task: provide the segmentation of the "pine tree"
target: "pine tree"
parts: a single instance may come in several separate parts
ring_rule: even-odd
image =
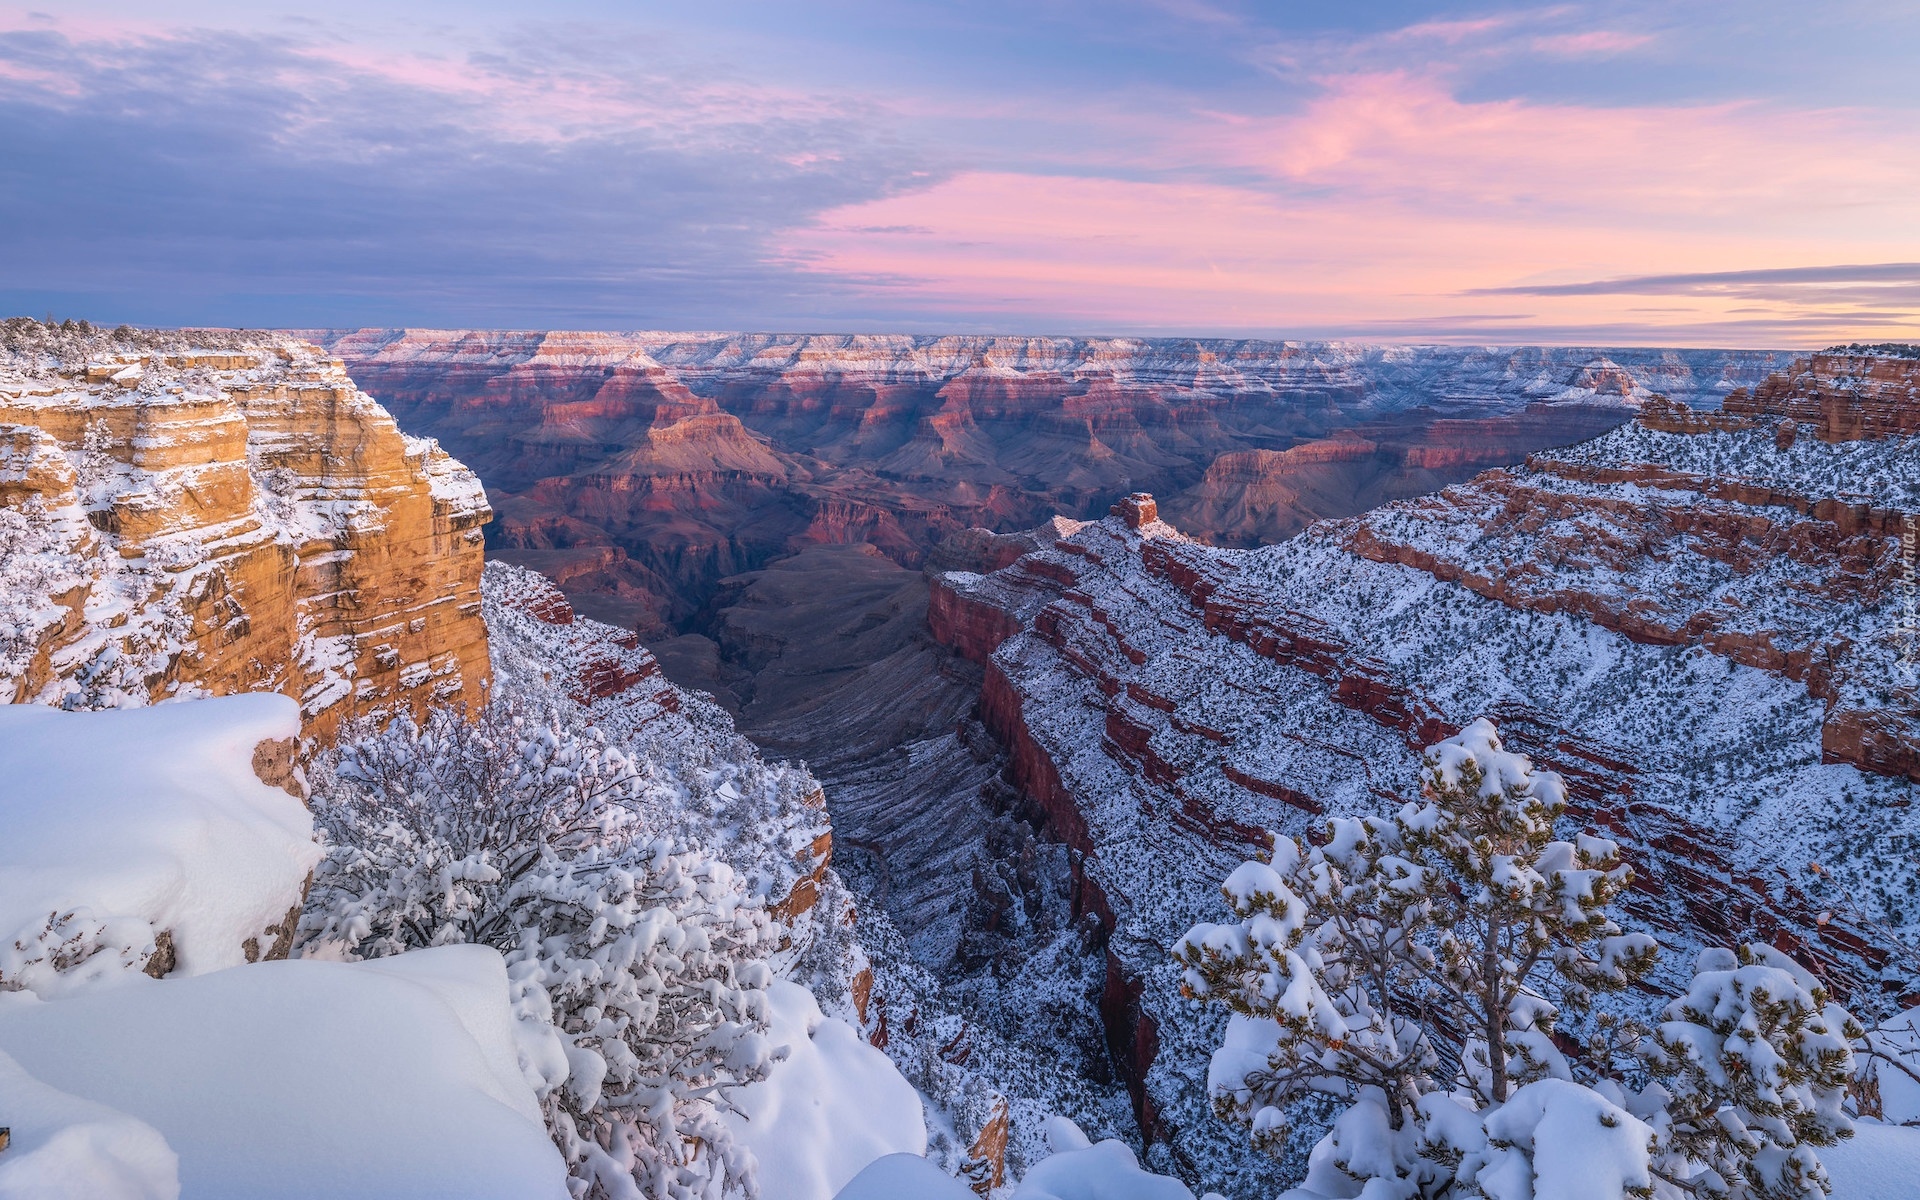
[[[1688,992],[1670,1004],[1644,1052],[1647,1066],[1658,1082],[1639,1103],[1661,1135],[1655,1168],[1663,1178],[1699,1198],[1728,1197],[1734,1200],[1816,1200],[1830,1189],[1813,1147],[1832,1145],[1853,1133],[1842,1107],[1854,1068],[1853,1044],[1866,1036],[1862,1028],[1804,968],[1771,946],[1749,945],[1737,952],[1712,948],[1700,954]]]
[[[1442,1188],[1485,1167],[1490,1135],[1477,1119],[1464,1131],[1458,1116],[1496,1109],[1529,1083],[1572,1076],[1552,1037],[1561,1009],[1585,1009],[1596,992],[1622,989],[1649,971],[1657,948],[1650,936],[1623,933],[1605,911],[1631,879],[1614,844],[1598,837],[1555,838],[1566,795],[1558,777],[1503,749],[1493,725],[1482,718],[1426,753],[1422,802],[1405,804],[1392,818],[1334,818],[1320,846],[1277,837],[1269,862],[1242,864],[1222,888],[1236,921],[1196,926],[1175,948],[1188,996],[1224,1004],[1234,1015],[1209,1077],[1218,1112],[1250,1126],[1257,1145],[1275,1146],[1285,1132],[1287,1101],[1312,1090],[1354,1101],[1316,1153],[1316,1170],[1337,1169],[1349,1182],[1384,1177],[1421,1189]],[[1602,1119],[1633,1120],[1602,1101]]]
[[[1550,1038],[1561,1007],[1583,1012],[1597,992],[1618,991],[1644,976],[1653,965],[1657,944],[1646,934],[1624,934],[1606,912],[1631,879],[1614,842],[1582,833],[1570,841],[1555,839],[1555,827],[1565,808],[1565,785],[1553,772],[1536,772],[1527,758],[1503,751],[1493,724],[1483,718],[1427,752],[1423,805],[1405,807],[1396,819],[1410,856],[1430,868],[1433,925],[1438,932],[1427,996],[1445,1024],[1469,1031],[1460,1059],[1462,1080],[1490,1104],[1506,1101],[1516,1084],[1564,1071]]]

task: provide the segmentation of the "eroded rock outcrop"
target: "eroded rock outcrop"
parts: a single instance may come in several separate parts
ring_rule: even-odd
[[[0,357],[0,536],[5,546],[0,675],[14,700],[96,707],[256,690],[282,691],[301,702],[306,736],[323,738],[344,718],[394,705],[414,708],[476,695],[488,671],[486,633],[480,612],[481,530],[491,513],[477,478],[427,439],[409,438],[338,362],[305,343],[243,335],[144,335],[128,332],[119,338],[34,335]]]
[[[1737,389],[1728,395],[1723,407],[1729,414],[1780,417],[1812,425],[1823,440],[1841,441],[1920,433],[1920,360],[1838,351],[1831,351],[1795,360],[1787,370],[1771,376],[1752,389]]]

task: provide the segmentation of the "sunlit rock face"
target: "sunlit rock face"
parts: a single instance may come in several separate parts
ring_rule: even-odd
[[[1110,1044],[1131,1085],[1141,1126],[1204,1179],[1227,1182],[1239,1159],[1217,1137],[1192,1066],[1209,1043],[1198,1017],[1181,1003],[1166,950],[1186,920],[1215,911],[1214,883],[1275,830],[1302,835],[1330,814],[1377,813],[1418,792],[1419,750],[1482,714],[1495,718],[1509,744],[1567,777],[1572,820],[1622,841],[1637,874],[1625,915],[1669,947],[1662,971],[1683,973],[1694,946],[1761,939],[1797,955],[1864,1012],[1907,1003],[1887,939],[1919,929],[1920,659],[1913,534],[1920,515],[1920,436],[1905,431],[1920,407],[1900,386],[1908,366],[1855,360],[1823,369],[1800,364],[1721,413],[1660,401],[1619,429],[1423,497],[1317,525],[1283,544],[1238,551],[1192,541],[1135,498],[1101,521],[1056,533],[1007,566],[940,573],[929,606],[934,635],[985,669],[980,715],[1008,749],[1010,777],[1075,855],[1078,905],[1111,932],[1103,1013]]]
[[[407,437],[335,360],[310,345],[272,336],[217,334],[29,335],[11,328],[0,362],[0,570],[0,671],[13,699],[85,707],[144,703],[179,696],[276,689],[300,701],[306,735],[325,738],[341,720],[377,709],[476,698],[487,671],[486,633],[480,612],[481,531],[491,514],[477,478],[430,440]]]
[[[810,545],[865,542],[912,569],[945,537],[972,526],[1015,531],[1055,516],[1098,517],[1118,494],[1149,489],[1193,535],[1244,546],[1287,536],[1315,518],[1350,514],[1391,498],[1420,493],[1616,425],[1656,391],[1715,406],[1729,389],[1755,383],[1786,358],[1764,352],[1499,349],[1170,339],[555,333],[366,330],[312,333],[412,430],[437,437],[483,475],[501,515],[492,540],[504,557],[549,572],[591,613],[656,634],[685,627],[727,579]]]
[[[1787,371],[1771,376],[1752,390],[1742,389],[1728,395],[1725,407],[1730,414],[1781,417],[1813,425],[1815,434],[1829,442],[1920,433],[1920,360],[1853,353],[1832,352],[1796,359]]]

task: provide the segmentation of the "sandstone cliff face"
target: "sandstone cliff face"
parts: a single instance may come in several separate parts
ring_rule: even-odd
[[[1771,376],[1752,389],[1739,389],[1728,395],[1724,409],[1731,414],[1782,417],[1814,425],[1817,436],[1832,442],[1920,432],[1920,360],[1882,357],[1857,353],[1829,352],[1795,360],[1787,371]]]
[[[1801,956],[1867,1011],[1896,1004],[1915,984],[1893,967],[1876,921],[1913,931],[1920,827],[1914,654],[1912,526],[1920,506],[1920,438],[1898,435],[1841,441],[1780,433],[1777,414],[1702,419],[1656,404],[1653,419],[1440,492],[1313,528],[1287,543],[1244,552],[1190,542],[1138,503],[992,572],[949,572],[934,581],[935,632],[985,669],[980,716],[1008,748],[1008,775],[1077,855],[1077,904],[1111,932],[1104,1018],[1116,1060],[1129,1075],[1141,1129],[1209,1187],[1246,1166],[1215,1134],[1195,1071],[1210,1042],[1180,1001],[1166,946],[1214,907],[1216,882],[1272,828],[1301,834],[1330,813],[1376,812],[1417,791],[1418,750],[1481,713],[1495,717],[1509,741],[1568,777],[1575,818],[1622,840],[1638,874],[1627,912],[1671,948],[1664,971],[1684,972],[1690,946],[1760,938]],[[1825,410],[1822,429],[1873,429],[1860,414]]]
[[[479,597],[481,526],[491,515],[477,479],[428,440],[411,438],[329,358],[309,344],[214,334],[208,347],[182,335],[133,335],[21,346],[0,357],[0,542],[4,542],[0,670],[11,700],[92,706],[144,703],[179,696],[276,689],[300,701],[307,736],[325,738],[343,719],[377,709],[476,696],[489,668]]]
[[[1025,529],[1055,514],[1096,517],[1115,496],[1141,487],[1159,492],[1188,530],[1235,545],[1290,535],[1304,523],[1455,482],[1488,465],[1516,462],[1528,451],[1583,438],[1629,417],[1633,404],[1660,390],[1714,402],[1734,385],[1757,382],[1780,356],[1740,352],[1500,350],[1160,339],[517,333],[371,330],[314,334],[411,429],[438,437],[486,477],[501,517],[490,539],[511,560],[566,573],[569,594],[599,615],[657,634],[690,628],[727,578],[814,544],[867,542],[910,569],[920,566],[929,547],[968,526]],[[1314,447],[1344,429],[1385,448],[1373,456],[1324,458]],[[1237,486],[1249,472],[1263,477],[1259,488]]]

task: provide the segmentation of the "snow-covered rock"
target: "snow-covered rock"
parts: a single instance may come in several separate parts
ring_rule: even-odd
[[[800,764],[764,761],[754,744],[739,736],[729,715],[709,698],[677,688],[661,674],[657,661],[630,631],[577,615],[559,589],[538,573],[506,563],[489,562],[482,579],[483,610],[489,632],[494,689],[556,714],[570,726],[593,728],[641,765],[646,782],[639,805],[653,833],[711,852],[739,872],[751,893],[765,898],[774,917],[799,928],[827,886],[833,839],[820,783]]]
[[[486,674],[485,632],[476,607],[482,526],[492,515],[479,480],[430,440],[404,437],[390,416],[331,359],[308,344],[260,332],[57,329],[18,317],[0,323],[0,698],[94,708],[271,688],[301,700],[311,736],[325,737],[344,718],[403,704],[418,713],[457,694],[471,697]]]
[[[871,1163],[835,1196],[835,1200],[977,1200],[975,1194],[963,1183],[944,1172],[930,1160],[917,1155],[901,1153],[886,1156]]]
[[[320,858],[309,814],[299,798],[258,778],[254,758],[261,743],[295,738],[301,729],[298,708],[288,697],[262,693],[166,704],[143,709],[70,713],[33,705],[0,706],[0,936],[0,987],[49,993],[152,965],[155,973],[201,974],[286,950],[307,875]]]
[[[186,979],[149,981],[46,1001],[18,995],[0,999],[0,1049],[46,1085],[131,1117],[158,1131],[178,1157],[180,1193],[192,1200],[440,1198],[447,1200],[563,1200],[565,1169],[542,1124],[533,1091],[518,1067],[501,956],[483,948],[455,945],[358,965],[298,960],[246,965]],[[108,1125],[116,1142],[138,1164],[158,1163],[154,1147],[129,1126]],[[19,1101],[10,1087],[0,1100],[9,1110]],[[124,1195],[167,1197],[164,1188]]]
[[[870,1046],[845,1022],[824,1016],[811,993],[791,981],[775,980],[768,989],[772,1009],[768,1040],[788,1048],[788,1057],[773,1067],[767,1079],[742,1089],[734,1099],[739,1111],[726,1120],[759,1161],[760,1200],[829,1200],[874,1160],[893,1154],[924,1155],[928,1136],[919,1097],[884,1053]]]
[[[1765,941],[1812,965],[1838,997],[1883,995],[1876,942],[1919,929],[1912,848],[1920,842],[1920,706],[1904,654],[1914,639],[1905,530],[1920,518],[1920,438],[1905,434],[1824,443],[1803,426],[1789,439],[1775,422],[1675,432],[1663,416],[1443,491],[1246,552],[1193,543],[1166,524],[1090,523],[992,573],[935,577],[936,633],[985,669],[980,716],[1009,748],[1009,777],[1079,858],[1089,908],[1109,925],[1106,1028],[1152,1133],[1146,1161],[1167,1170],[1159,1139],[1174,1139],[1199,1180],[1236,1194],[1277,1193],[1306,1147],[1281,1168],[1222,1143],[1197,1067],[1220,1041],[1182,1002],[1166,955],[1185,915],[1215,911],[1215,885],[1273,831],[1296,837],[1334,816],[1378,814],[1419,790],[1419,748],[1491,714],[1514,748],[1566,778],[1571,818],[1619,843],[1636,874],[1626,914],[1670,949],[1655,987],[1677,991],[1691,951],[1710,942]]]
[[[1093,1144],[1071,1121],[1058,1116],[1050,1121],[1045,1135],[1054,1153],[1034,1166],[1013,1192],[1014,1200],[1192,1200],[1193,1193],[1177,1179],[1142,1170],[1132,1150],[1113,1138]]]

